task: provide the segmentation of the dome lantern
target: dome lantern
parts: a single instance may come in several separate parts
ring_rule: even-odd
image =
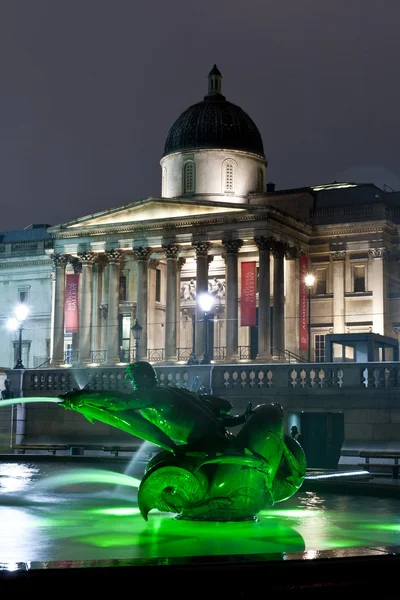
[[[222,95],[222,75],[216,65],[215,63],[208,76],[208,96],[205,97],[205,99],[209,99],[210,97],[221,96],[221,99],[225,99]]]

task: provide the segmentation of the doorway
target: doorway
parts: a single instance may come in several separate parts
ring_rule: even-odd
[[[344,439],[344,413],[302,413],[300,429],[301,433],[301,443],[305,452],[308,468],[336,469],[340,458],[340,454]]]

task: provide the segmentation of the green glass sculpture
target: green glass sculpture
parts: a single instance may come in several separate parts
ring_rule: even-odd
[[[292,496],[302,485],[306,472],[306,461],[303,449],[297,441],[284,433],[283,407],[276,403],[258,405],[254,408],[249,404],[244,414],[237,416],[231,415],[232,405],[227,399],[212,395],[194,393],[184,388],[158,385],[156,374],[150,363],[139,361],[126,367],[126,376],[131,382],[133,389],[130,394],[113,391],[74,390],[60,397],[63,408],[77,411],[91,421],[101,421],[158,446],[162,449],[148,463],[138,491],[138,503],[142,515],[146,520],[151,509],[176,513],[182,519],[213,521],[235,521],[253,519],[260,511]],[[236,436],[228,428],[241,426]]]

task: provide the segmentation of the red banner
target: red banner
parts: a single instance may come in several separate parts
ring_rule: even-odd
[[[64,311],[65,323],[65,333],[74,333],[78,332],[78,296],[79,278],[79,274],[67,274],[66,279]]]
[[[309,271],[309,263],[308,256],[301,255],[299,260],[300,272],[300,281],[299,279],[300,292],[299,296],[300,298],[300,349],[304,350],[308,350],[308,290],[305,284],[305,277]]]
[[[241,326],[257,326],[256,301],[256,261],[252,262],[241,262]]]

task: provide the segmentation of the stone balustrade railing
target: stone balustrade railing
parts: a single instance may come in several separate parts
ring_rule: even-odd
[[[387,390],[400,387],[400,363],[387,363],[328,363],[240,364],[155,366],[160,385],[175,385],[193,389],[212,390],[214,394],[255,396],[266,393],[273,395],[282,393],[286,395],[304,393],[310,394],[319,393],[323,390],[350,391]],[[103,390],[114,389],[129,391],[131,386],[125,379],[123,367],[106,367],[99,366],[95,368],[49,368],[45,370],[26,370],[22,377],[23,396],[39,395],[54,395],[85,386],[89,389]],[[9,371],[8,375],[11,380],[16,379],[12,389],[21,389],[18,371]]]

